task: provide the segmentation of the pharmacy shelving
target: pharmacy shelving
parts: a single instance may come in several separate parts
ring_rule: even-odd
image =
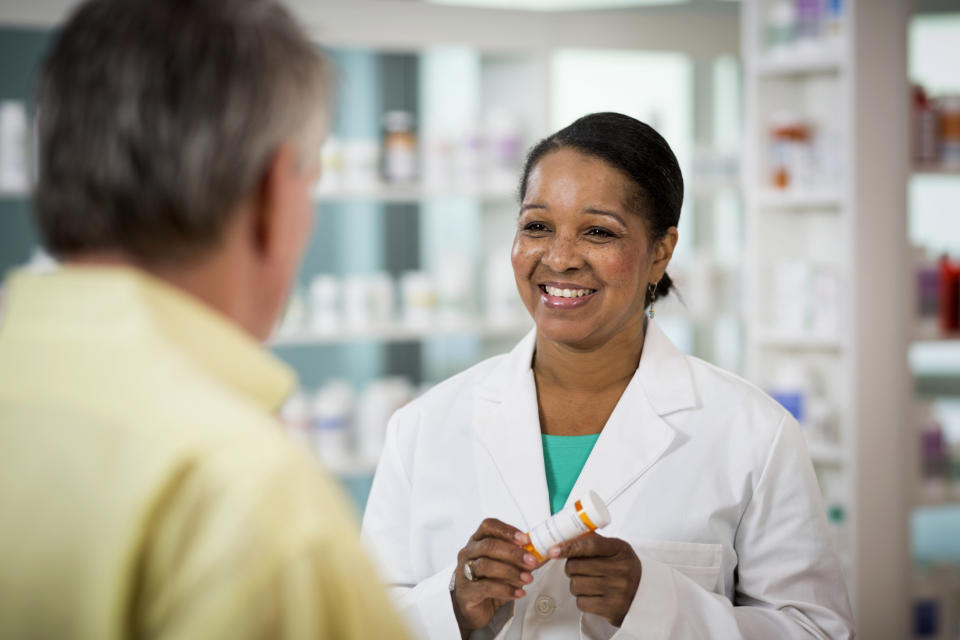
[[[321,187],[316,190],[313,197],[316,203],[332,203],[348,201],[370,201],[388,204],[417,204],[434,200],[459,199],[469,199],[492,203],[506,203],[515,202],[517,197],[516,185],[486,186],[433,186],[416,183],[404,184],[377,183],[368,186],[360,187]],[[739,191],[740,185],[736,179],[699,179],[695,177],[684,186],[687,198],[700,197],[710,197],[721,193]],[[27,197],[27,193],[13,192],[10,197]]]
[[[937,175],[960,176],[960,166],[928,165],[918,165],[913,168],[914,175]]]
[[[269,341],[270,347],[282,347],[347,344],[357,342],[370,342],[393,343],[419,341],[438,337],[467,335],[490,339],[502,339],[522,336],[532,328],[531,322],[521,320],[503,323],[463,319],[458,321],[421,325],[412,325],[397,323],[366,327],[357,327],[350,329],[312,330],[306,329],[278,331]]]
[[[809,448],[829,505],[837,503],[848,517],[841,547],[850,550],[845,560],[860,637],[907,637],[907,586],[901,576],[908,575],[907,513],[911,495],[902,456],[909,444],[904,431],[908,377],[905,354],[909,338],[906,306],[891,292],[907,290],[904,211],[910,170],[901,150],[907,148],[906,23],[910,9],[908,0],[845,0],[839,26],[832,34],[771,48],[778,36],[768,30],[777,0],[746,0],[741,3],[741,30],[745,93],[745,141],[743,175],[746,258],[744,309],[748,376],[762,386],[771,385],[784,362],[811,369],[823,380],[839,420],[838,442]],[[786,260],[804,261],[818,268],[829,267],[836,276],[839,294],[808,293],[809,305],[830,305],[838,311],[836,338],[825,340],[776,327],[777,306],[804,291],[785,290],[776,268]],[[774,189],[772,127],[787,120],[785,113],[810,125],[817,153],[832,149],[833,157],[814,156],[822,166],[819,179],[807,179],[803,188]]]
[[[779,55],[761,54],[755,66],[755,73],[761,77],[781,78],[787,76],[798,76],[822,74],[838,74],[843,69],[844,61],[843,53],[838,42],[834,48],[813,47],[810,51],[803,50]]]
[[[761,328],[757,328],[754,336],[754,340],[758,346],[768,349],[777,349],[787,351],[793,351],[840,352],[847,346],[841,339],[833,337],[825,337],[814,335],[802,335],[783,333]]]
[[[767,210],[840,209],[844,203],[843,193],[839,189],[799,190],[786,190],[764,189],[756,193],[755,204]]]

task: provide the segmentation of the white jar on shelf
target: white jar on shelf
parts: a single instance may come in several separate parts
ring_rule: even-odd
[[[309,292],[310,329],[320,333],[332,333],[338,330],[342,324],[340,309],[341,288],[339,280],[331,275],[322,274],[314,277],[311,282]]]
[[[28,119],[25,105],[18,101],[1,101],[0,106],[0,191],[10,191],[17,192],[26,191],[29,185],[28,137]]]
[[[401,280],[401,284],[403,307],[403,323],[409,327],[424,328],[431,326],[435,321],[436,294],[433,280],[428,273],[417,271],[403,273]]]
[[[346,468],[352,460],[350,448],[350,439],[353,414],[354,396],[352,387],[346,382],[341,380],[332,380],[315,393],[312,408],[312,430],[314,446],[321,461],[334,472]]]

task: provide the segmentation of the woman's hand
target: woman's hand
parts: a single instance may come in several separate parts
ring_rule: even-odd
[[[576,597],[577,607],[583,612],[602,616],[615,626],[620,627],[632,603],[642,575],[642,565],[631,546],[621,539],[604,537],[595,533],[591,533],[553,548],[549,552],[550,558],[566,558],[565,572],[570,579],[570,591]]]
[[[466,637],[473,630],[485,627],[499,608],[508,602],[521,598],[526,594],[522,587],[533,581],[531,570],[537,567],[536,558],[522,548],[529,541],[523,532],[496,519],[489,518],[484,520],[465,546],[458,554],[458,564],[455,574],[455,586],[451,595],[455,612],[462,636]],[[468,562],[474,581],[467,579],[463,568]]]

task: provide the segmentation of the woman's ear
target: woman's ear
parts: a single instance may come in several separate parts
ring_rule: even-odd
[[[659,281],[663,276],[671,259],[679,238],[677,227],[671,226],[656,243],[654,247],[654,251],[653,262],[651,266],[651,281]]]

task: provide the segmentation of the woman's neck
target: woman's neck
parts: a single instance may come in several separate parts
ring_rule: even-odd
[[[578,392],[602,392],[618,387],[622,389],[634,374],[639,363],[644,341],[645,323],[638,323],[595,348],[580,348],[552,341],[537,334],[533,368],[538,384]]]

